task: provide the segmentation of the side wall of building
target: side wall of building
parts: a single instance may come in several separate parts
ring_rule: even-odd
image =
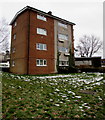
[[[27,51],[28,47],[28,30],[29,20],[28,22],[29,15],[28,11],[26,11],[24,12],[18,16],[18,17],[15,22],[18,24],[14,27],[14,25],[15,23],[12,24],[12,29],[11,44],[11,54],[10,59],[11,57],[10,64],[10,72],[20,74],[27,74],[27,59],[28,55]],[[14,39],[14,35],[16,35],[16,39]]]

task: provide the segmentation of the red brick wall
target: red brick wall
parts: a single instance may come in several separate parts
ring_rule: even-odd
[[[12,24],[12,29],[11,44],[11,49],[14,47],[15,47],[16,51],[15,53],[12,53],[12,50],[11,52],[11,60],[10,62],[11,64],[13,59],[15,61],[15,65],[13,68],[11,65],[10,69],[10,73],[11,72],[19,74],[27,74],[27,55],[28,57],[27,51],[28,35],[27,37],[28,29],[28,11],[25,12],[18,16],[16,20],[17,24],[16,28],[15,26],[14,28]],[[15,34],[16,34],[16,38],[14,41],[13,36]]]
[[[31,11],[30,14],[30,33],[29,48],[29,74],[46,74],[53,73],[55,72],[54,67],[54,20],[51,18],[47,17],[47,21],[44,21],[37,19],[37,13]],[[36,43],[40,43],[47,44],[47,51],[39,50],[36,49]],[[36,66],[36,59],[46,59],[47,61],[47,66]],[[47,36],[37,34],[37,28],[43,28],[47,30]]]

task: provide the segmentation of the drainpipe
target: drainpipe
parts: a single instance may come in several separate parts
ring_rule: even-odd
[[[28,40],[27,45],[28,43],[27,48],[28,46],[27,57],[27,74],[29,74],[29,55],[30,43],[30,9],[28,12]]]

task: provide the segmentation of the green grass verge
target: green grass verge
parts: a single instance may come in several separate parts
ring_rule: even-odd
[[[61,119],[61,118],[65,119],[69,118],[70,120],[73,119],[98,119],[102,120],[105,118],[104,99],[104,91],[103,86],[104,88],[104,82],[102,74],[91,73],[85,74],[87,73],[79,74],[68,74],[71,76],[64,77],[55,75],[58,76],[54,78],[50,78],[53,77],[51,75],[47,76],[41,76],[15,75],[7,73],[2,73],[2,115],[3,119],[11,119],[9,120],[16,119],[26,119],[35,118],[46,119],[44,118],[52,119],[57,118]]]

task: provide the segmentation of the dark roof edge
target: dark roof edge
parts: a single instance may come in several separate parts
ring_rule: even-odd
[[[74,25],[76,24],[71,22],[70,22],[64,19],[57,17],[53,15],[51,15],[47,13],[42,11],[29,6],[27,6],[25,7],[16,13],[16,14],[10,23],[11,26],[15,20],[20,14],[26,10],[30,10],[29,9],[33,11],[35,11],[46,16],[53,18],[67,24]]]
[[[101,58],[101,56],[98,56],[94,57],[75,57],[75,59],[90,59]]]

